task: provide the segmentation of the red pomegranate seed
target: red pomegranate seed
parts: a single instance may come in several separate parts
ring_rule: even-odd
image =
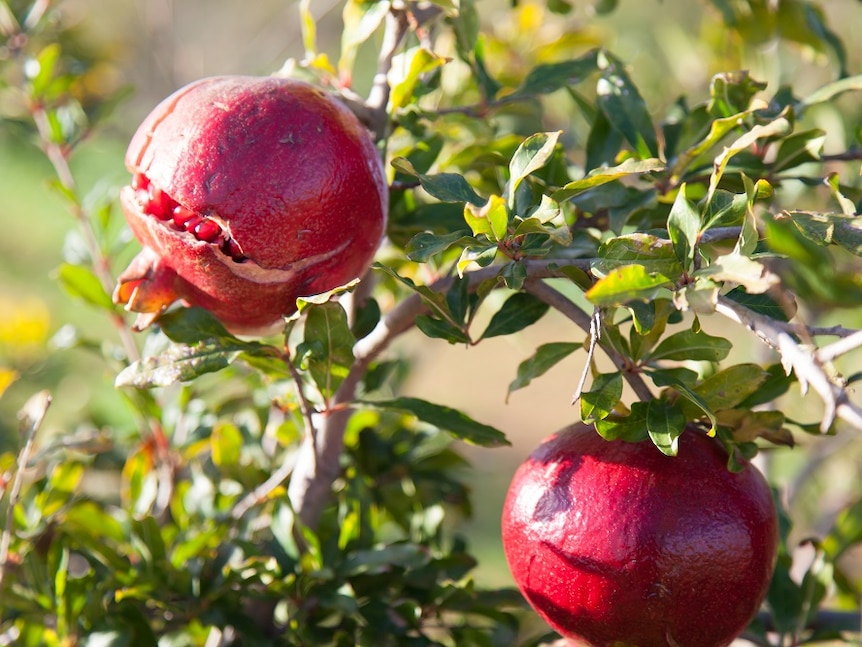
[[[221,251],[232,258],[236,262],[242,262],[248,259],[242,252],[236,241],[231,238],[226,238],[222,243],[220,247]]]
[[[132,179],[131,185],[135,190],[144,189],[144,190],[148,187],[150,182],[146,175],[142,173],[135,173]]]
[[[176,226],[181,229],[186,229],[186,224],[193,218],[197,217],[197,214],[182,205],[179,205],[174,208],[172,218],[173,216],[173,221]]]
[[[202,219],[202,221],[194,226],[191,230],[194,236],[199,240],[210,243],[215,242],[221,234],[221,228],[215,221],[208,219]]]
[[[150,184],[148,188],[148,192],[149,198],[145,205],[145,211],[150,214],[161,220],[167,220],[171,219],[173,210],[176,203],[170,196],[160,189]]]

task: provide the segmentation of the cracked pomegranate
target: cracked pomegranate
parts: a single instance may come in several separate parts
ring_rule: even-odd
[[[225,76],[203,79],[185,86],[159,104],[137,129],[126,154],[126,164],[134,178],[120,194],[125,216],[143,249],[120,276],[113,300],[140,314],[135,328],[145,328],[176,300],[207,309],[235,333],[254,334],[270,331],[296,310],[296,298],[322,293],[352,281],[367,269],[383,235],[389,200],[382,162],[368,131],[346,107],[319,89],[300,81],[270,77]]]
[[[505,501],[502,520],[503,547],[514,579],[530,604],[554,629],[577,645],[628,647],[714,647],[727,645],[746,628],[766,594],[776,560],[778,535],[776,513],[768,484],[751,464],[738,473],[727,471],[725,451],[716,441],[690,429],[681,437],[678,457],[666,457],[648,441],[637,443],[604,440],[590,427],[578,424],[557,433],[542,443],[517,470]]]

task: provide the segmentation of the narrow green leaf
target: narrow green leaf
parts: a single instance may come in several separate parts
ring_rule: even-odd
[[[799,231],[808,239],[820,245],[835,244],[857,256],[862,256],[862,218],[855,216],[850,216],[839,214],[830,214],[796,211],[788,214]]]
[[[539,320],[549,309],[549,305],[528,293],[519,292],[508,298],[492,318],[480,339],[486,339],[492,337],[516,333]]]
[[[686,417],[678,407],[663,400],[656,399],[647,403],[646,423],[649,437],[658,449],[663,453],[669,456],[676,456],[679,448],[679,438],[685,430],[686,422]]]
[[[348,75],[352,75],[359,49],[362,44],[367,41],[382,24],[390,9],[391,1],[381,1],[372,3],[349,0],[344,6],[342,13],[341,57],[338,64],[339,70]],[[395,107],[399,107],[403,104],[395,104]]]
[[[827,84],[815,91],[799,103],[798,109],[800,113],[811,106],[829,101],[840,94],[850,91],[858,91],[862,90],[862,75],[856,75],[837,80]]]
[[[604,307],[624,305],[631,301],[640,300],[645,301],[655,297],[661,289],[673,287],[672,281],[662,274],[656,273],[651,274],[641,265],[633,264],[616,268],[610,272],[596,283],[585,295],[590,302],[597,306]]]
[[[414,100],[413,96],[422,76],[446,63],[446,59],[424,48],[418,48],[412,52],[408,69],[403,79],[395,84],[390,95],[390,111],[405,107]],[[376,3],[380,5],[386,5],[384,12],[388,11],[388,3]]]
[[[757,125],[736,140],[729,146],[725,147],[722,153],[715,159],[714,166],[710,181],[706,202],[710,202],[716,190],[730,159],[742,151],[746,150],[760,139],[784,135],[792,131],[792,126],[786,117],[780,117],[766,124]]]
[[[418,234],[411,238],[404,250],[410,260],[422,263],[453,246],[464,246],[472,242],[476,243],[476,238],[466,235],[467,231],[458,231],[440,235],[425,231]]]
[[[622,133],[615,129],[603,111],[594,109],[589,111],[582,107],[581,109],[587,117],[591,124],[586,145],[586,159],[584,167],[586,171],[591,171],[612,165],[615,161],[625,142],[625,138]],[[582,100],[578,103],[583,106],[586,100]]]
[[[545,166],[553,154],[562,131],[536,133],[529,137],[518,147],[509,164],[509,175],[507,201],[510,208],[514,209],[515,203],[515,192],[522,181],[531,174]]]
[[[684,398],[697,406],[710,421],[711,425],[710,434],[714,434],[717,426],[717,420],[715,415],[706,402],[695,392],[690,384],[690,377],[686,376],[691,372],[684,369],[680,370],[661,369],[649,371],[649,375],[653,382],[659,387],[671,387]]]
[[[777,321],[788,322],[790,317],[784,307],[767,294],[749,294],[741,287],[736,287],[725,295],[728,298],[759,314],[769,317]]]
[[[240,345],[242,342],[227,331],[223,325],[209,312],[201,308],[194,307],[177,309],[167,312],[160,316],[158,323],[165,335],[174,342],[191,345],[206,340],[218,340],[222,342]]]
[[[363,401],[363,405],[380,410],[393,410],[406,412],[413,415],[418,419],[448,432],[457,438],[471,444],[488,447],[506,446],[510,444],[503,433],[493,427],[475,421],[462,412],[446,406],[434,404],[418,398],[408,397],[402,397],[384,401]]]
[[[764,265],[757,261],[735,252],[717,257],[709,266],[695,272],[696,277],[708,278],[713,281],[741,286],[750,294],[759,294],[764,293],[779,282],[779,277],[766,269]]]
[[[525,96],[550,93],[563,88],[579,84],[591,75],[597,71],[597,51],[593,50],[577,59],[548,64],[542,64],[532,69],[524,79],[520,87],[515,90],[514,95]]]
[[[215,343],[202,342],[193,346],[181,345],[173,345],[161,354],[134,362],[119,373],[114,381],[117,387],[131,386],[143,389],[170,385],[179,382],[190,381],[204,374],[219,371],[230,365],[239,355],[243,348]]]
[[[534,379],[542,375],[573,352],[582,347],[582,343],[568,342],[551,342],[539,346],[533,355],[519,364],[516,378],[509,384],[508,394],[527,386]]]
[[[420,332],[431,338],[435,338],[444,339],[453,344],[459,343],[468,344],[472,343],[471,338],[466,334],[462,328],[454,325],[450,322],[434,317],[426,315],[421,315],[416,318],[416,325]]]
[[[564,201],[591,188],[625,177],[663,171],[666,167],[661,160],[654,158],[639,160],[630,158],[618,165],[610,167],[605,166],[593,169],[583,178],[569,182],[564,186],[553,193],[551,197],[558,202]]]
[[[597,103],[615,129],[621,132],[642,159],[658,157],[659,149],[655,128],[645,102],[620,61],[606,51],[601,51],[596,59],[602,75],[597,84]]]
[[[693,204],[689,201],[686,195],[686,184],[682,183],[670,211],[667,223],[668,232],[677,258],[684,269],[688,272],[692,266],[698,239],[700,224],[700,215]]]
[[[733,345],[726,338],[712,336],[702,331],[684,330],[666,337],[655,349],[650,356],[650,361],[669,360],[684,361],[688,360],[701,361],[719,361],[726,358]]]
[[[421,174],[416,171],[410,161],[402,157],[392,160],[392,165],[399,171],[417,178],[424,189],[433,197],[443,202],[466,202],[481,207],[486,201],[475,192],[464,177],[455,173],[443,173],[432,175]]]
[[[580,409],[581,420],[586,423],[594,423],[609,416],[621,399],[623,387],[622,376],[620,372],[596,375],[589,391],[581,392]]]
[[[71,295],[79,298],[92,305],[105,310],[113,310],[114,305],[110,296],[105,290],[99,280],[90,268],[80,265],[75,265],[64,263],[57,269],[57,277],[64,289]]]
[[[759,389],[769,375],[760,366],[750,363],[744,363],[731,366],[712,375],[704,380],[693,389],[713,411],[734,408]]]
[[[591,269],[594,274],[601,277],[606,275],[615,269],[633,264],[643,266],[647,272],[661,274],[673,280],[678,279],[682,273],[682,266],[676,256],[673,244],[670,240],[650,234],[634,233],[611,238],[602,243],[592,264]]]
[[[311,376],[324,398],[330,398],[341,384],[354,360],[353,349],[355,339],[349,328],[346,312],[341,304],[336,302],[309,305],[305,310],[304,335],[301,354]]]

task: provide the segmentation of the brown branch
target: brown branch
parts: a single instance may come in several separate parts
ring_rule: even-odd
[[[14,511],[19,498],[25,472],[33,449],[35,437],[43,421],[52,399],[48,391],[43,391],[36,394],[29,399],[19,414],[21,430],[24,440],[24,444],[17,458],[17,469],[9,493],[5,523],[0,540],[0,590],[2,585],[8,561],[9,549],[14,528]]]
[[[827,375],[816,352],[800,346],[786,329],[770,318],[760,315],[725,297],[720,296],[716,305],[716,312],[749,329],[764,343],[778,352],[787,371],[794,370],[804,393],[810,385],[824,401],[825,409],[820,431],[826,432],[837,417],[843,419],[858,430],[862,430],[862,411],[850,402],[843,385],[837,384]]]
[[[592,317],[586,313],[566,296],[537,278],[531,278],[524,282],[524,290],[541,300],[568,318],[585,331],[590,333]],[[651,400],[654,396],[639,374],[631,371],[623,358],[616,353],[613,348],[599,339],[598,344],[622,374],[632,388],[638,398],[645,401]]]

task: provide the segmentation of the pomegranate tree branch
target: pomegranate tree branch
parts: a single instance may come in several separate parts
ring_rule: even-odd
[[[17,457],[15,475],[9,491],[5,523],[0,540],[0,587],[4,577],[8,560],[9,550],[14,527],[14,511],[19,498],[25,472],[31,456],[36,434],[41,425],[52,399],[47,390],[36,394],[29,399],[19,414],[21,430],[24,440],[24,444]]]
[[[586,332],[591,333],[593,317],[585,312],[562,293],[536,278],[531,277],[525,281],[524,290],[547,304],[561,313]],[[617,354],[608,344],[602,342],[596,334],[597,343],[621,372],[639,399],[646,401],[651,400],[654,396],[639,374],[631,371],[624,359]]]
[[[334,395],[328,411],[319,414],[315,438],[306,435],[299,447],[288,487],[288,496],[293,508],[303,523],[310,527],[315,527],[331,490],[332,484],[339,475],[344,432],[352,411],[350,403],[354,401],[360,384],[371,364],[396,338],[413,327],[417,317],[430,311],[419,294],[413,294],[402,301],[382,318],[370,334],[358,341],[354,348],[354,362],[344,380]],[[588,260],[580,259],[575,261],[526,261],[528,275],[544,277],[561,276],[555,265],[575,265],[588,270]],[[475,290],[482,282],[495,278],[501,271],[500,266],[491,266],[467,274],[470,290]],[[454,282],[454,277],[445,277],[428,286],[435,292],[446,292]]]
[[[44,153],[50,162],[61,186],[70,195],[75,195],[77,188],[74,177],[68,162],[68,152],[61,146],[52,140],[48,118],[43,108],[37,105],[31,108],[31,115],[40,137]],[[77,222],[93,264],[93,270],[103,289],[110,295],[113,290],[114,281],[108,260],[100,248],[87,213],[76,198],[72,201],[71,210]],[[112,310],[109,314],[129,362],[140,360],[140,354],[129,327],[122,315]]]
[[[843,385],[838,383],[827,374],[818,353],[800,345],[785,328],[769,318],[754,312],[725,297],[719,297],[716,307],[716,312],[749,329],[765,344],[778,352],[786,371],[794,370],[804,393],[810,385],[824,401],[825,409],[820,431],[826,432],[838,416],[858,430],[862,430],[862,411],[850,402]]]

